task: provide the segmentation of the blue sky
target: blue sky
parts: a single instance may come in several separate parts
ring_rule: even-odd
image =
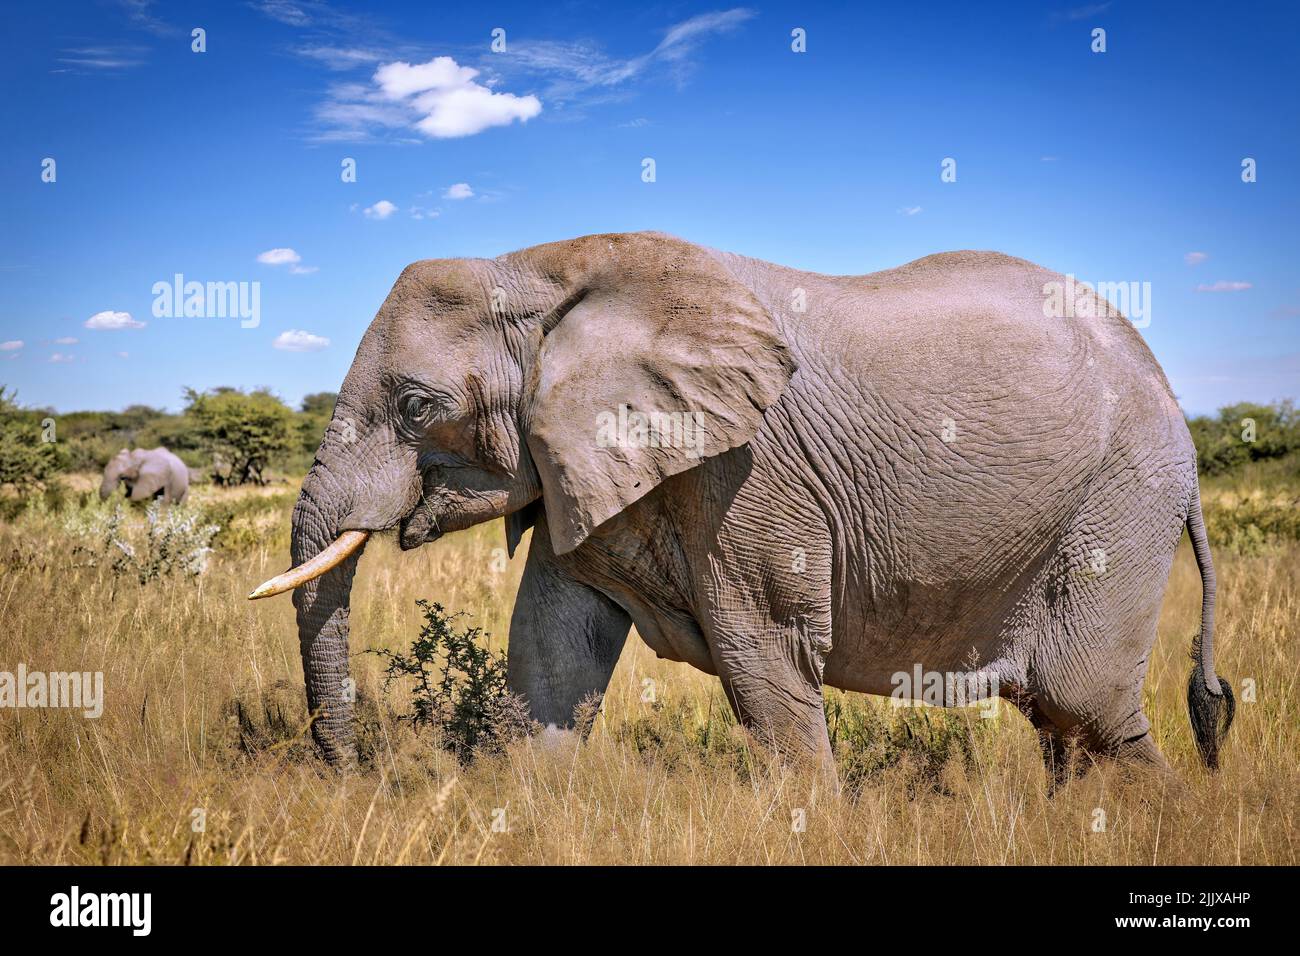
[[[359,339],[403,265],[420,258],[498,253],[589,232],[661,229],[704,244],[826,273],[865,273],[952,248],[997,249],[1091,281],[1151,283],[1151,324],[1142,330],[1188,411],[1202,413],[1233,401],[1300,397],[1300,185],[1298,5],[1179,2],[844,4],[476,4],[266,2],[177,4],[103,1],[12,6],[3,39],[3,140],[0,144],[0,382],[17,388],[22,402],[66,411],[144,403],[178,409],[184,387],[269,386],[288,401],[340,385]],[[188,280],[260,283],[260,325],[244,329],[237,318],[155,318],[153,286],[179,272]],[[957,182],[940,182],[940,162],[957,159]],[[1256,160],[1257,182],[1242,183],[1241,161]],[[1093,28],[1106,30],[1106,53],[1091,52]],[[793,28],[805,29],[807,53],[791,51]],[[356,159],[357,182],[341,181],[343,159]],[[191,51],[193,28],[206,30],[206,52]],[[642,182],[643,158],[655,159],[656,182]],[[55,159],[56,181],[42,182],[44,158]],[[490,49],[495,28],[505,30],[505,52]]]

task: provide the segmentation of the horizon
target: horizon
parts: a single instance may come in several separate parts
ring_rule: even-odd
[[[605,10],[576,3],[554,12],[514,3],[447,13],[404,2],[359,5],[293,0],[166,7],[143,0],[28,6],[13,12],[1,69],[9,87],[1,158],[7,228],[0,240],[0,379],[24,405],[67,413],[143,405],[179,412],[185,388],[268,388],[295,409],[307,393],[338,391],[360,338],[404,265],[423,258],[496,255],[536,244],[600,232],[664,231],[707,246],[815,272],[862,275],[951,249],[994,249],[1088,281],[1133,289],[1147,315],[1136,323],[1190,417],[1242,401],[1267,403],[1300,396],[1300,291],[1294,234],[1300,191],[1289,171],[1300,157],[1299,68],[1290,49],[1300,10],[1274,1],[1243,14],[1223,4],[1009,3],[996,15],[951,2],[923,22],[902,11],[812,9],[788,4],[692,4]],[[235,283],[244,312],[188,319],[156,303],[177,274],[201,283]],[[1093,52],[1095,29],[1105,30],[1106,52]],[[955,182],[942,179],[946,160],[955,159]]]

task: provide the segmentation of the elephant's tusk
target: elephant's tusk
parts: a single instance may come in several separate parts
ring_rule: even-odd
[[[368,539],[370,531],[350,530],[342,533],[333,543],[309,560],[265,582],[250,593],[247,599],[252,600],[273,596],[298,587],[326,573],[359,549]]]

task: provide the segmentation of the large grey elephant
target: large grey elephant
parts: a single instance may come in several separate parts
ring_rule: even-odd
[[[152,449],[123,449],[110,460],[105,468],[99,494],[101,499],[107,499],[121,482],[129,500],[138,501],[159,498],[165,503],[182,503],[187,495],[190,477],[189,470],[182,460],[162,446]]]
[[[349,595],[359,553],[369,533],[397,527],[404,550],[504,515],[511,554],[527,527],[534,529],[509,634],[509,681],[539,721],[566,727],[583,697],[605,689],[632,623],[654,652],[718,676],[741,723],[786,754],[828,755],[822,686],[891,695],[904,675],[979,673],[1038,728],[1049,768],[1060,772],[1062,745],[1073,738],[1089,753],[1164,765],[1140,700],[1172,556],[1186,526],[1203,578],[1202,622],[1188,694],[1194,731],[1204,761],[1213,767],[1232,712],[1231,688],[1213,670],[1214,575],[1200,506],[1194,446],[1163,373],[1132,324],[1083,286],[1063,317],[1048,317],[1060,276],[1018,258],[987,252],[947,252],[866,276],[827,277],[707,249],[658,233],[594,235],[492,258],[418,261],[404,270],[362,340],[292,517],[292,569],[252,593],[257,598],[292,588],[315,737],[330,761],[350,762],[355,747],[347,680]]]

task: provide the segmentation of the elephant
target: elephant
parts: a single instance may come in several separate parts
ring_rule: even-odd
[[[124,483],[128,500],[137,501],[159,498],[165,503],[182,504],[187,494],[191,472],[181,459],[162,446],[152,449],[122,449],[108,463],[104,471],[99,493],[101,499],[108,499],[120,482]]]
[[[825,276],[702,247],[659,232],[585,236],[486,259],[429,259],[406,266],[362,338],[292,515],[291,569],[251,592],[250,599],[292,590],[314,737],[327,761],[349,767],[356,758],[348,666],[350,587],[367,537],[394,529],[404,551],[482,522],[503,518],[511,558],[528,528],[533,531],[509,628],[507,681],[542,725],[572,728],[575,704],[605,690],[632,625],[656,654],[717,676],[737,719],[757,742],[793,759],[831,760],[822,687],[898,696],[900,676],[978,673],[1036,727],[1051,781],[1060,781],[1068,750],[1168,769],[1140,700],[1164,589],[1185,527],[1203,579],[1202,614],[1187,699],[1201,760],[1214,768],[1234,709],[1231,687],[1213,668],[1215,576],[1200,503],[1194,444],[1164,373],[1130,321],[1082,284],[1069,316],[1052,317],[1051,292],[1067,278],[1000,252],[948,251],[865,276]]]

